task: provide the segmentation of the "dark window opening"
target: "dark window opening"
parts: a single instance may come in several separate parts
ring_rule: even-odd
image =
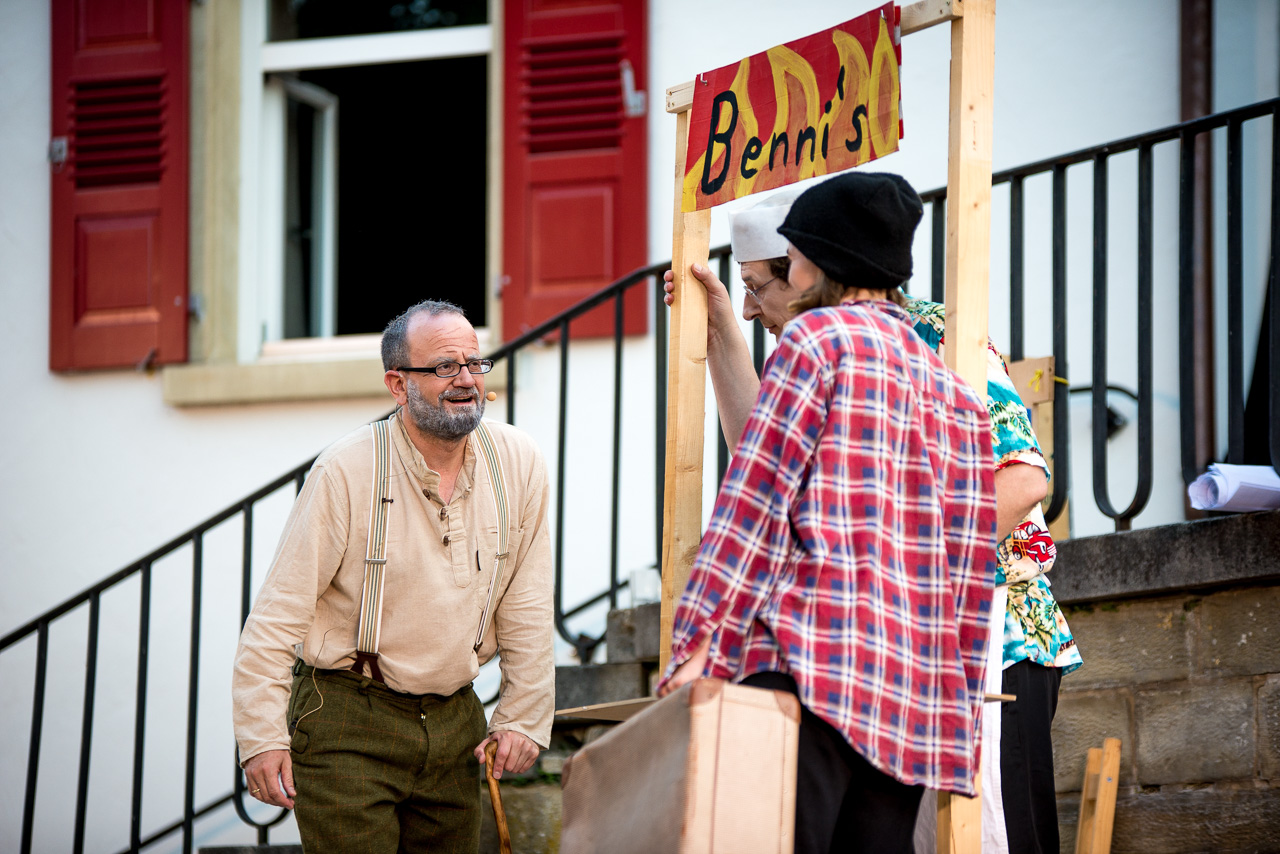
[[[271,41],[393,32],[488,24],[488,0],[271,0],[270,37]]]
[[[336,334],[378,333],[403,309],[423,299],[446,299],[462,307],[475,327],[486,326],[487,120],[487,57],[460,58],[301,72],[298,79],[317,85],[337,97]],[[287,211],[289,249],[299,261],[310,256],[303,243],[310,238],[311,222],[300,214],[312,208],[301,192],[285,194],[300,216]],[[305,176],[312,167],[300,141],[311,139],[308,111],[291,107],[289,138],[299,140],[296,172]],[[307,317],[298,299],[287,297],[286,317]],[[286,295],[296,289],[286,282]]]

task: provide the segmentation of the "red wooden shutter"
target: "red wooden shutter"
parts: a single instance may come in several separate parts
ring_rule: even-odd
[[[647,91],[646,1],[642,0],[509,0],[504,5],[504,236],[503,335],[508,341],[647,262],[647,141],[644,115],[627,116],[622,75],[629,62],[636,90]],[[643,334],[647,327],[646,288],[636,286],[625,299],[626,334]],[[613,334],[613,308],[611,302],[571,326],[573,337]]]
[[[184,0],[52,0],[52,72],[51,327],[50,368],[56,371],[185,361],[187,355],[188,3]]]

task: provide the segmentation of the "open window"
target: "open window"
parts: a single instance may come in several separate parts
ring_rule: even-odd
[[[379,336],[389,319],[423,298],[448,299],[464,308],[488,348],[491,317],[495,191],[490,188],[492,84],[489,67],[493,39],[488,0],[242,0],[237,4],[201,4],[192,13],[202,46],[197,94],[204,106],[199,116],[198,232],[195,236],[196,361],[162,373],[165,402],[181,406],[267,401],[381,396]],[[235,114],[234,127],[219,118]]]
[[[263,246],[264,266],[273,273],[261,307],[265,340],[274,340],[333,336],[336,329],[336,237],[338,98],[326,90],[290,75],[272,74],[266,80],[263,97],[264,108],[263,137],[271,143],[263,147],[267,173],[280,176],[263,212],[268,232],[281,235],[282,239]]]
[[[264,76],[260,124],[258,293],[263,353],[288,352],[290,340],[379,334],[391,318],[422,298],[446,299],[460,305],[477,328],[487,324],[486,239],[488,228],[487,182],[488,32],[486,2],[343,2],[274,0],[267,11],[267,38],[261,51]]]

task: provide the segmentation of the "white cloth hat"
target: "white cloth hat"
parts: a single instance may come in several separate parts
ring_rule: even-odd
[[[731,246],[734,258],[738,263],[783,257],[787,255],[788,240],[776,231],[782,224],[800,190],[796,187],[789,187],[770,195],[748,209],[730,213]]]

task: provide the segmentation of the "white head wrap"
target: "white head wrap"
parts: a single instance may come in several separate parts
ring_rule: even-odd
[[[738,263],[765,260],[787,256],[788,240],[776,231],[782,224],[794,200],[800,193],[800,188],[788,187],[770,195],[748,209],[730,213],[731,247],[735,259]]]

